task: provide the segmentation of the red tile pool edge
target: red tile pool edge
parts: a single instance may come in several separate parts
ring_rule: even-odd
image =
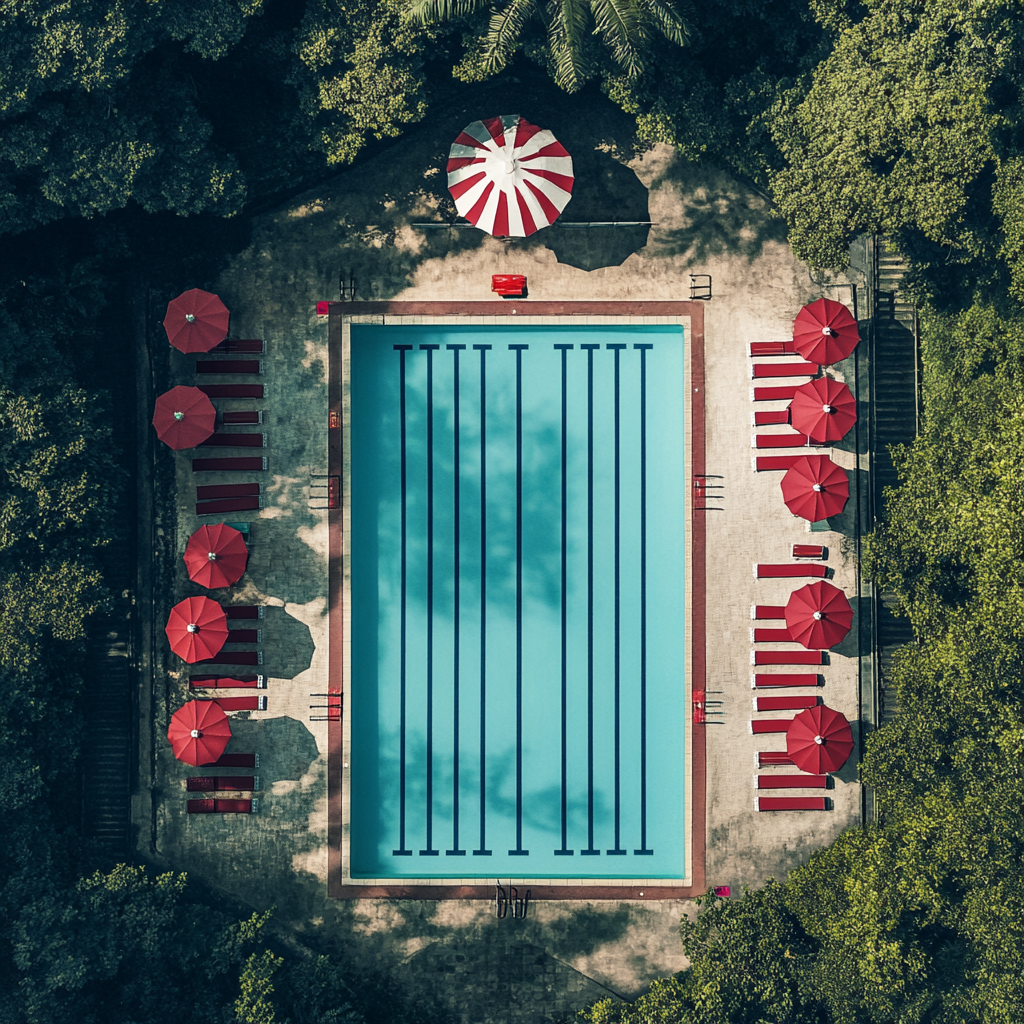
[[[480,302],[408,301],[358,302],[331,302],[329,316],[328,404],[331,427],[328,434],[328,474],[341,476],[343,464],[341,419],[342,413],[342,317],[360,315],[479,316],[513,316],[521,309],[530,316],[669,316],[690,318],[691,383],[693,390],[690,396],[692,474],[696,477],[705,473],[704,340],[704,305],[699,302],[631,301],[576,302],[503,301]],[[342,865],[342,720],[328,722],[328,897],[340,899],[381,898],[438,900],[445,899],[492,899],[493,885],[344,885]],[[705,892],[706,792],[706,735],[702,726],[693,727],[690,783],[692,878],[691,886],[564,886],[531,886],[533,900],[634,899],[686,899]],[[344,620],[342,508],[329,510],[329,693],[341,695],[344,690],[343,667]],[[694,509],[690,552],[692,572],[692,689],[706,689],[706,532],[704,515]]]

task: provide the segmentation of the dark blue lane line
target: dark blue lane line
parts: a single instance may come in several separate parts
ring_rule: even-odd
[[[394,856],[412,856],[412,850],[406,849],[405,829],[406,825],[406,635],[407,613],[407,461],[406,438],[406,376],[405,353],[413,349],[413,345],[395,345],[393,349],[399,352],[400,360],[400,480],[401,502],[401,525],[400,640],[400,731],[399,828],[400,848],[392,851]]]
[[[626,344],[607,344],[607,349],[614,351],[614,386],[613,403],[614,435],[614,644],[614,848],[606,851],[607,855],[626,855],[628,851],[620,847],[620,816],[621,804],[620,781],[620,478],[620,366],[619,353],[626,348]]]
[[[447,344],[446,349],[453,352],[454,363],[453,442],[454,491],[453,498],[453,552],[454,556],[453,577],[453,640],[454,656],[453,679],[453,831],[452,848],[444,852],[449,856],[464,856],[467,851],[459,848],[460,806],[460,647],[460,523],[461,505],[460,442],[460,351],[467,347],[463,344]]]
[[[433,354],[440,346],[436,344],[420,344],[419,349],[427,352],[427,566],[426,655],[426,849],[418,851],[421,856],[439,856],[439,851],[433,848],[432,821],[433,793],[433,594],[434,578],[433,565],[434,505],[433,468]]]
[[[479,848],[473,851],[473,855],[490,856],[493,851],[486,849],[486,628],[486,408],[486,372],[485,359],[486,351],[491,349],[491,344],[476,344],[472,347],[480,352],[480,570],[480,709]]]
[[[646,703],[646,609],[647,601],[646,578],[646,351],[653,348],[653,344],[634,344],[633,348],[640,351],[640,599],[640,848],[634,850],[634,855],[653,855],[654,851],[647,848],[647,784],[646,761],[647,718]]]
[[[594,847],[594,569],[593,546],[594,494],[594,413],[593,352],[600,348],[600,344],[581,344],[580,349],[587,351],[588,406],[587,411],[588,438],[587,447],[588,466],[587,471],[587,562],[588,566],[587,587],[587,631],[588,643],[587,666],[588,675],[587,690],[587,742],[588,764],[588,847],[580,851],[582,856],[597,856],[601,852]]]
[[[561,439],[561,831],[562,847],[553,851],[556,856],[574,855],[574,851],[567,848],[567,616],[567,357],[566,352],[574,348],[573,344],[555,344],[554,348],[561,351],[561,410],[562,416]]]
[[[526,856],[530,852],[522,847],[522,351],[529,348],[528,344],[509,344],[509,350],[516,352],[516,848],[508,851],[510,856]]]

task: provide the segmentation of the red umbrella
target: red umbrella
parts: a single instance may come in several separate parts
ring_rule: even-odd
[[[169,303],[163,324],[171,345],[186,353],[208,352],[227,336],[229,321],[229,312],[217,295],[198,289],[192,289],[183,293]]]
[[[218,603],[206,597],[190,597],[180,602],[172,608],[165,631],[172,650],[190,664],[213,657],[220,652],[227,639],[228,633],[226,614]]]
[[[795,318],[793,338],[797,352],[809,361],[824,365],[835,363],[849,356],[860,340],[856,322],[847,308],[841,303],[826,298],[822,298],[803,307]]]
[[[821,444],[841,440],[857,421],[856,401],[847,385],[824,375],[797,387],[790,406],[790,421],[795,430],[806,435],[813,441]]]
[[[206,765],[217,761],[223,753],[231,737],[230,725],[224,711],[215,700],[192,700],[176,711],[170,721],[167,734],[176,758],[194,766]]]
[[[210,589],[228,586],[238,581],[245,571],[247,556],[247,550],[243,536],[239,531],[225,524],[202,525],[189,539],[184,556],[189,578],[200,585]]]
[[[177,450],[194,447],[211,436],[215,431],[216,412],[208,396],[197,387],[177,386],[157,398],[152,422],[160,440]]]
[[[835,646],[845,638],[852,626],[853,610],[844,592],[828,582],[820,581],[806,585],[794,592],[786,604],[785,615],[786,624],[792,639],[809,649],[826,649]]]
[[[787,506],[794,514],[814,522],[842,513],[849,496],[849,480],[846,472],[825,455],[808,455],[799,457],[785,474],[781,482],[782,493]]]
[[[847,761],[853,749],[852,727],[842,714],[824,705],[820,705],[801,712],[794,717],[787,731],[787,753],[798,770],[813,774],[821,774],[837,771]]]
[[[499,237],[525,237],[554,222],[570,200],[574,182],[572,158],[550,131],[541,129],[517,115],[506,115],[473,122],[461,133],[452,145],[447,166],[449,191],[455,200],[457,212],[483,231]]]

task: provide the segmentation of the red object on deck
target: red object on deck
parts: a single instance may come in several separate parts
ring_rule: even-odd
[[[256,447],[261,448],[266,447],[266,434],[254,432],[216,432],[197,445],[203,447]]]
[[[226,617],[219,603],[205,597],[190,597],[180,602],[171,609],[165,631],[172,650],[176,654],[190,664],[216,656],[227,641],[228,633]]]
[[[842,513],[849,498],[850,490],[849,478],[846,472],[825,455],[807,455],[800,458],[786,473],[781,482],[782,495],[785,503],[792,513],[813,523]]]
[[[229,353],[262,354],[265,347],[263,339],[235,339],[227,338],[209,351],[218,353],[222,352]]]
[[[188,814],[212,813],[252,813],[253,801],[248,799],[199,799],[187,801],[187,810]]]
[[[829,775],[788,774],[758,775],[756,789],[761,790],[786,789],[827,789]]]
[[[256,496],[261,494],[262,486],[258,481],[249,483],[235,484],[198,485],[196,489],[197,501],[202,501],[238,497]]]
[[[229,312],[217,295],[198,289],[190,289],[177,297],[168,304],[163,324],[171,345],[186,353],[207,352],[221,342],[227,334],[229,323]]]
[[[197,665],[217,664],[232,665],[262,665],[262,651],[222,651],[215,656],[197,661]]]
[[[503,297],[523,297],[526,287],[526,279],[525,275],[509,274],[494,274],[492,278],[492,291]]]
[[[857,419],[857,402],[848,386],[828,376],[823,376],[798,387],[790,406],[790,416],[794,429],[806,434],[815,443],[824,444],[841,440],[855,424]]]
[[[753,664],[757,666],[780,665],[825,665],[825,654],[821,651],[797,650],[793,651],[755,651]]]
[[[792,557],[819,560],[826,560],[828,556],[826,547],[820,545],[798,544],[794,544],[792,548]]]
[[[790,422],[790,412],[788,408],[774,411],[765,410],[755,411],[754,426],[777,425],[788,425]]]
[[[318,301],[316,304],[316,316],[328,316],[330,311],[330,301]]]
[[[213,689],[252,689],[260,687],[263,677],[258,675],[240,675],[232,677],[209,675],[190,676],[190,690]]]
[[[198,388],[178,385],[157,398],[152,423],[157,432],[158,438],[173,449],[180,450],[194,447],[209,438],[215,431],[216,412],[208,396]]]
[[[785,618],[785,606],[767,605],[755,605],[752,610],[752,618],[756,620],[780,620]]]
[[[831,708],[823,705],[800,712],[793,720],[787,733],[787,751],[795,766],[802,771],[814,774],[838,771],[846,762],[853,750],[853,740],[851,727],[845,716]]]
[[[176,758],[194,766],[205,765],[220,758],[231,737],[230,725],[222,708],[214,701],[192,700],[178,709],[171,718],[166,735],[171,744]]]
[[[784,455],[780,456],[757,456],[755,462],[755,470],[758,472],[779,470],[784,471],[789,469],[803,456],[795,455]]]
[[[791,719],[779,719],[775,720],[754,720],[750,722],[751,729],[751,733],[755,735],[777,733],[787,733],[792,721]]]
[[[757,563],[755,574],[757,579],[776,578],[791,578],[810,577],[825,578],[827,574],[827,567],[823,565],[794,564],[779,564]]]
[[[235,606],[222,606],[227,618],[230,619],[260,619],[260,606],[248,605],[237,605]]]
[[[761,797],[756,799],[757,811],[813,810],[828,810],[827,799],[822,797]]]
[[[844,592],[830,583],[821,581],[803,586],[791,595],[786,607],[787,630],[794,641],[809,649],[826,649],[835,646],[845,638],[852,627],[853,609]]]
[[[795,385],[790,385],[786,386],[758,386],[753,388],[753,401],[766,401],[789,400],[793,398],[797,389]]]
[[[805,376],[815,376],[819,370],[819,366],[813,362],[795,361],[786,361],[768,364],[758,363],[753,365],[752,375],[753,379],[774,378],[781,378]]]
[[[247,456],[245,457],[199,458],[192,460],[192,472],[198,472],[215,471],[219,472],[238,471],[267,471],[267,458],[263,456]]]
[[[202,777],[190,777],[187,781],[187,792],[222,792],[226,791],[245,792],[253,791],[256,780],[254,776],[206,776]]]
[[[758,673],[754,675],[753,684],[755,688],[788,687],[818,687],[820,680],[819,675],[814,673],[780,673],[776,674]]]
[[[791,710],[796,711],[816,707],[820,698],[815,695],[812,696],[765,696],[756,698],[756,710],[760,712],[783,711]]]
[[[786,342],[754,342],[750,343],[749,351],[752,357],[792,354],[797,353],[793,341]]]
[[[820,365],[832,364],[848,357],[856,347],[860,340],[857,324],[847,307],[841,303],[825,298],[821,298],[801,308],[795,319],[793,338],[795,348],[802,357]]]
[[[758,768],[782,765],[792,765],[792,760],[786,751],[761,751],[757,753],[757,764]]]
[[[804,434],[789,432],[772,434],[755,434],[755,445],[757,449],[799,448],[811,446],[812,442],[808,436]],[[212,442],[208,441],[203,444],[209,444]]]
[[[254,496],[200,502],[195,505],[196,515],[216,515],[244,511],[257,510],[262,508],[262,497]]]
[[[247,696],[225,697],[217,696],[216,701],[225,712],[232,711],[253,711],[266,709],[266,696],[260,695]]]
[[[194,582],[209,589],[230,586],[239,580],[245,571],[248,553],[243,536],[239,531],[224,523],[201,526],[190,538],[183,556],[189,577]]]

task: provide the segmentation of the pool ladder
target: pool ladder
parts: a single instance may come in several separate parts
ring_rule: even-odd
[[[513,919],[524,919],[527,915],[529,903],[533,890],[527,889],[524,897],[519,898],[518,889],[509,882],[507,894],[500,881],[496,881],[495,904],[496,917],[500,919],[506,918],[511,907]]]

